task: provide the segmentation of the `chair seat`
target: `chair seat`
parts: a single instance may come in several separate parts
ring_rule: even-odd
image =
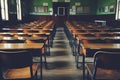
[[[113,80],[120,79],[120,72],[116,70],[111,70],[99,68],[97,68],[96,78],[94,79],[105,79],[110,80],[113,79],[111,80],[115,79]],[[89,75],[92,76],[93,76],[93,72],[94,66],[93,64],[86,64],[86,67],[89,72]],[[113,66],[114,66],[114,65],[113,64]]]
[[[26,78],[31,78],[30,73],[30,67],[23,67],[25,68],[13,69],[9,69],[6,71],[4,77],[3,75],[4,79],[13,79]],[[36,71],[37,73],[38,65],[37,64],[33,64],[32,67],[33,71],[33,75],[35,75]]]

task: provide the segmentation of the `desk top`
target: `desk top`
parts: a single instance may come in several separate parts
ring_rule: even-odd
[[[6,28],[2,28],[2,30],[9,30],[7,31],[13,30],[17,30],[15,31],[19,30],[17,31],[22,30],[30,30],[34,31],[43,30],[48,30],[52,31],[54,29],[32,29],[34,28],[30,29],[27,29],[23,28],[25,29],[21,28],[16,29]]]
[[[45,43],[32,43],[28,44],[24,43],[1,43],[0,46],[0,50],[11,50],[24,49],[39,49],[43,48],[44,44]]]
[[[50,35],[49,31],[48,33],[16,33],[4,32],[0,32],[0,35],[4,35],[8,34],[13,35],[42,35],[40,34]]]
[[[120,32],[76,32],[74,33],[75,32],[71,33],[75,35],[76,34],[77,35],[82,34],[80,35],[85,34],[120,34]]]
[[[84,43],[80,45],[84,46],[85,50],[86,48],[93,49],[120,49],[120,44],[118,43]]]
[[[3,37],[1,38],[0,39],[1,40],[47,40],[47,37]]]
[[[112,36],[108,37],[110,36],[106,37],[101,37],[103,36],[99,37],[92,37],[94,36],[88,37],[83,37],[79,36],[78,35],[77,40],[82,40],[83,39],[92,40],[97,39],[104,40],[108,39],[115,40],[120,40],[120,36]]]
[[[86,55],[86,49],[107,49],[108,50],[113,49],[120,50],[120,44],[118,43],[85,43],[81,44],[81,53],[85,55]]]

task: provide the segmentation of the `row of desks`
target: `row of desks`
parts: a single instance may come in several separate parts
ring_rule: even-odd
[[[92,54],[92,57],[97,50],[98,51],[114,51],[119,52],[120,50],[120,43],[82,43],[84,44],[80,44],[81,48],[80,53],[83,57],[83,79],[85,79],[85,57],[89,55],[90,57]],[[94,53],[91,53],[93,50]],[[90,49],[90,52],[89,51]]]
[[[93,28],[94,29],[90,28],[92,29],[83,28],[83,27],[81,28],[77,26],[77,27],[76,29],[75,25],[73,25],[69,23],[68,22],[67,30],[68,30],[70,35],[72,35],[70,39],[69,38],[70,42],[70,43],[73,49],[73,51],[75,55],[75,61],[76,59],[77,60],[77,64],[78,66],[78,60],[79,54],[83,56],[83,63],[82,61],[83,67],[83,80],[85,79],[85,57],[89,56],[93,56],[95,52],[94,51],[98,51],[102,50],[109,51],[120,51],[120,29],[107,29],[109,28],[105,29],[103,28],[99,29]],[[91,41],[93,40],[93,42],[89,42]],[[92,51],[90,52],[88,51]],[[70,26],[72,27],[69,27]],[[92,52],[93,51],[93,54]]]
[[[51,29],[18,29],[20,28],[16,29],[4,28],[0,30],[0,33],[5,32],[3,33],[7,32],[14,33],[19,33],[17,32],[22,33],[36,33],[49,32],[49,33],[53,31],[52,27]]]
[[[34,23],[29,25],[23,25],[24,27],[14,29],[8,28],[4,28],[0,29],[0,50],[29,50],[33,52],[33,55],[35,54],[34,51],[35,52],[39,53],[40,59],[40,79],[42,80],[42,61],[43,63],[42,58],[42,49],[45,48],[46,44],[45,42],[40,42],[40,40],[42,40],[47,41],[48,39],[48,46],[49,44],[49,40],[51,40],[51,37],[54,37],[50,35],[52,35],[52,34],[54,30],[51,26],[50,28],[48,27],[52,25],[51,24],[51,22],[49,26],[48,24],[46,24],[47,28],[43,29],[43,26],[41,29],[40,25],[42,24],[37,23],[34,24]],[[9,42],[10,41],[14,41],[12,40],[17,40],[22,41],[20,40],[26,41],[28,40],[33,41],[37,41],[38,39],[38,42],[30,43],[25,43],[27,42],[22,43],[16,42],[18,43],[14,42],[16,43],[12,42],[14,43]],[[8,42],[4,43],[4,42],[2,44],[2,41],[8,41]],[[33,25],[34,25],[34,29],[33,26]],[[38,27],[37,25],[38,24]],[[36,25],[36,28],[35,26]]]
[[[40,60],[40,71],[41,75],[40,73],[40,79],[42,80],[42,53],[41,55],[42,51],[43,46],[44,48],[44,43],[32,43],[34,44],[30,43],[32,44],[18,43],[1,43],[0,46],[0,50],[29,50],[33,51],[33,50],[37,52],[39,52]],[[33,54],[35,54],[34,52]]]

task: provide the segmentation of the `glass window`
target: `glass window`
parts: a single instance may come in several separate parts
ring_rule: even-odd
[[[22,20],[22,16],[21,9],[21,0],[16,0],[17,6],[17,18],[18,20]]]
[[[117,0],[117,4],[116,13],[116,20],[120,20],[120,0]]]
[[[8,11],[8,1],[6,0],[0,0],[1,2],[0,1],[1,5],[1,14],[2,20],[9,20]]]

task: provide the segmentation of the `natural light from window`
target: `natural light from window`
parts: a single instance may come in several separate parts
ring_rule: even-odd
[[[8,11],[8,1],[6,0],[0,0],[1,2],[0,1],[1,5],[1,14],[2,20],[9,20]]]
[[[8,7],[8,0],[0,0],[1,14],[1,16],[2,20],[6,21],[9,20],[9,14],[8,10],[9,12]],[[21,0],[16,0],[17,6],[16,4],[17,10],[17,18],[18,20],[22,20],[22,16],[21,7]]]
[[[116,20],[120,20],[120,0],[117,0],[117,4],[116,11]]]
[[[21,9],[21,0],[16,0],[17,6],[17,18],[18,20],[22,20],[22,16]]]

